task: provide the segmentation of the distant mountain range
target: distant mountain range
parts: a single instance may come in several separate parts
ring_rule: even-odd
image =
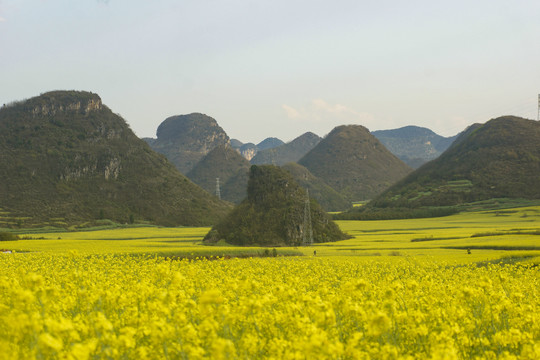
[[[164,225],[208,225],[214,223],[228,211],[230,207],[194,184],[176,170],[165,157],[152,151],[148,145],[133,133],[123,119],[103,105],[99,96],[88,92],[66,91],[53,91],[0,109],[0,209],[0,227],[25,226],[66,226],[72,224],[91,224],[100,219],[108,219],[119,222],[146,222]]]
[[[260,151],[250,160],[252,164],[260,165],[264,164],[285,165],[285,164],[298,161],[321,141],[321,139],[318,135],[308,132],[291,141],[291,142]]]
[[[391,152],[398,157],[408,165],[413,168],[417,168],[425,163],[438,157],[454,142],[458,135],[451,137],[443,137],[426,128],[414,126],[408,126],[397,129],[373,131],[372,134]]]
[[[255,157],[258,152],[278,147],[284,144],[283,140],[273,137],[268,137],[258,144],[250,143],[243,143],[236,139],[232,139],[230,143],[232,147],[238,151],[241,155],[249,161],[254,157]]]

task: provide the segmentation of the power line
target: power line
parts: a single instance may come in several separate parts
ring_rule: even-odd
[[[306,190],[306,197],[304,211],[304,215],[303,238],[303,245],[306,246],[311,246],[313,243],[313,236],[312,227],[311,214],[310,207],[309,192],[310,191]]]

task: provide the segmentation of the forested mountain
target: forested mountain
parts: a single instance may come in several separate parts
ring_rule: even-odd
[[[67,91],[55,91],[3,107],[0,111],[0,202],[2,226],[62,225],[89,223],[104,218],[120,222],[134,222],[143,221],[164,225],[206,225],[214,223],[229,210],[229,206],[212,196],[180,174],[174,166],[163,156],[152,151],[149,146],[132,132],[124,120],[103,104],[99,96],[90,92]]]

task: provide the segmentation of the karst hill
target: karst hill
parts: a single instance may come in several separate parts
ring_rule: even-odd
[[[124,120],[102,104],[100,97],[93,93],[77,91],[56,91],[43,94],[37,97],[11,104],[0,109],[0,204],[3,226],[62,225],[90,223],[102,218],[110,219],[119,222],[147,222],[164,225],[208,225],[216,222],[229,210],[229,206],[194,184],[185,177],[163,156],[152,151],[149,146],[132,132]]]
[[[247,186],[250,163],[237,151],[227,144],[217,146],[199,161],[191,171],[186,174],[187,177],[207,191],[216,194],[217,178],[219,178],[220,195],[223,200],[229,201],[235,203],[239,203],[247,196]]]
[[[465,131],[448,150],[439,157],[423,166],[389,189],[369,205],[373,207],[396,207],[451,206],[495,198],[540,199],[540,122],[512,116],[506,116],[493,119],[482,125],[475,124]]]
[[[412,169],[394,155],[371,134],[367,128],[359,125],[343,125],[335,128],[298,162],[304,166],[314,175],[342,194],[346,196],[349,201],[357,201],[370,199],[381,193],[389,187],[412,171]]]
[[[158,127],[157,132],[157,139],[145,139],[152,148],[156,151],[163,154],[184,174],[188,173],[204,156],[217,146],[229,143],[229,137],[213,118],[201,113],[191,113],[193,114],[172,116],[163,121]]]
[[[223,240],[230,244],[249,246],[296,246],[302,244],[311,224],[313,242],[324,242],[341,240],[347,238],[314,199],[309,199],[309,215],[310,221],[306,223],[306,191],[300,187],[288,172],[276,166],[271,165],[253,166],[250,169],[247,198],[240,204],[223,220],[212,228],[205,238],[206,243],[214,243]]]

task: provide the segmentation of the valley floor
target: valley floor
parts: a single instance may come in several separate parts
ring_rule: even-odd
[[[277,248],[278,255],[304,255],[313,256],[315,250],[317,256],[332,257],[363,258],[402,257],[464,263],[490,261],[502,258],[520,260],[527,258],[531,261],[540,262],[540,206],[476,212],[468,212],[441,218],[371,221],[337,221],[342,230],[354,237],[352,239],[331,243],[316,244],[311,247]],[[62,253],[72,251],[97,254],[120,253],[137,253],[184,257],[211,256],[257,256],[265,253],[265,249],[228,246],[220,247],[202,245],[201,241],[210,228],[175,228],[140,227],[136,228],[75,232],[61,232],[19,235],[26,239],[10,242],[2,242],[0,247],[21,252],[43,252]]]

